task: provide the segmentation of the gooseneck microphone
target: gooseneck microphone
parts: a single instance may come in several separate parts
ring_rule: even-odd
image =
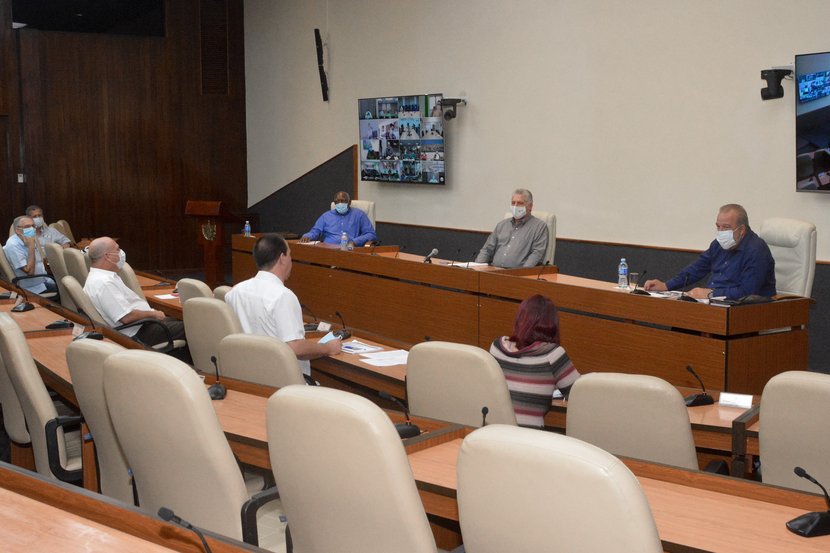
[[[211,400],[221,400],[225,398],[227,393],[226,387],[220,382],[219,370],[216,356],[212,355],[210,359],[214,366],[215,370],[216,380],[208,389],[208,393]]]
[[[536,279],[537,280],[545,280],[543,279],[542,279],[542,275],[544,272],[545,268],[549,266],[550,262],[551,261],[545,261],[545,262],[541,267]]]
[[[395,259],[397,259],[399,255],[399,254],[405,250],[405,246],[401,245],[402,246],[399,246],[397,251],[395,253]]]
[[[682,288],[682,292],[679,298],[677,298],[681,301],[692,302],[698,303],[696,299],[692,297],[687,295],[685,289],[688,283],[689,277],[688,272],[685,276],[684,281]]]
[[[694,376],[700,384],[703,393],[692,394],[684,398],[686,406],[690,407],[710,405],[714,404],[714,399],[706,391],[704,384],[702,380],[693,369],[691,365],[687,365],[686,370]]]
[[[90,316],[80,307],[78,309],[78,313],[86,317],[92,329],[92,330],[82,333],[75,337],[73,341],[84,339],[88,339],[103,340],[103,335],[99,332],[97,332],[94,322]]]
[[[398,423],[394,425],[401,439],[405,439],[414,437],[420,435],[420,428],[416,425],[412,424],[409,411],[406,405],[401,401],[399,399],[384,391],[379,391],[378,393],[381,398],[394,403],[404,412],[406,421],[405,423]]]
[[[458,248],[455,255],[454,259],[451,260],[450,266],[454,266],[454,263],[456,259],[460,256],[461,248]]]
[[[639,288],[641,282],[644,286],[645,281],[645,277],[647,273],[647,270],[643,270],[641,274],[638,282],[634,289],[630,291],[631,294],[638,295],[651,295],[643,289]]]
[[[17,313],[29,311],[34,309],[34,305],[28,301],[28,297],[25,291],[22,287],[18,286],[18,301],[14,307],[9,311]],[[20,301],[21,297],[22,294],[22,301]]]
[[[381,241],[379,240],[377,240],[373,242],[370,249],[370,255],[376,255],[375,250],[381,243]]]
[[[340,312],[336,310],[335,314],[340,320],[341,324],[343,328],[340,330],[334,331],[333,335],[342,340],[348,339],[351,335],[351,332],[347,330],[344,320]]]
[[[171,522],[194,532],[200,539],[206,553],[213,553],[207,542],[202,532],[191,524],[177,516],[171,509],[165,507],[161,507],[158,512],[158,516],[166,522]]]
[[[800,516],[787,522],[786,525],[789,530],[799,535],[806,537],[814,537],[830,535],[830,497],[825,487],[821,484],[804,469],[796,465],[794,472],[798,477],[806,479],[819,487],[824,494],[825,501],[828,507],[828,511],[822,512],[811,512]]]
[[[310,314],[313,318],[315,322],[313,323],[304,323],[304,330],[311,332],[317,330],[319,324],[319,320],[312,310],[305,304],[301,304],[301,309],[306,312]]]
[[[432,258],[436,256],[439,252],[437,248],[433,248],[431,252],[426,256],[424,258],[423,263],[427,263],[428,264],[432,263]]]
[[[482,427],[486,426],[486,418],[489,412],[489,408],[487,406],[483,406],[481,410],[482,416]]]

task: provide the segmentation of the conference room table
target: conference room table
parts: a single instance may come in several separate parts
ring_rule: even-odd
[[[422,257],[388,246],[342,251],[329,245],[290,242],[294,268],[286,285],[294,291],[309,313],[324,320],[337,321],[339,312],[348,326],[376,338],[391,338],[410,345],[429,339],[471,344],[487,349],[494,338],[510,333],[519,302],[536,293],[552,298],[560,310],[562,344],[580,372],[606,371],[656,375],[677,386],[698,387],[698,383],[685,367],[692,366],[708,388],[759,395],[768,379],[783,371],[807,369],[808,351],[809,298],[788,298],[764,304],[723,306],[631,294],[612,283],[563,274],[554,267],[503,270],[491,267],[466,268],[465,264],[437,259],[426,265]],[[257,237],[232,236],[233,279],[236,283],[256,274],[250,251]]]

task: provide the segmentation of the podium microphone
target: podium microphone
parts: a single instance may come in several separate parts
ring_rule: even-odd
[[[545,261],[545,262],[540,269],[540,270],[537,276],[536,280],[546,280],[541,278],[544,271],[546,267],[548,267],[550,263],[550,261]]]
[[[203,534],[200,530],[188,522],[175,515],[173,511],[165,507],[161,507],[158,512],[158,516],[163,520],[167,522],[171,522],[196,533],[202,543],[206,553],[213,553],[207,543]]]
[[[333,334],[336,337],[342,340],[348,339],[351,335],[351,332],[347,330],[344,320],[340,312],[336,310],[335,314],[340,320],[341,324],[343,328],[340,330],[334,331]]]
[[[433,248],[431,252],[426,256],[424,258],[423,263],[425,263],[429,264],[432,262],[432,258],[437,255],[438,255],[439,252],[437,248]]]
[[[405,415],[406,422],[394,424],[400,438],[405,439],[414,437],[420,435],[420,430],[418,426],[412,424],[409,411],[405,404],[397,398],[384,391],[379,391],[378,393],[381,398],[394,403],[401,408]]]
[[[828,507],[828,511],[822,512],[811,512],[800,516],[787,522],[786,525],[789,530],[804,537],[815,537],[819,536],[830,535],[830,497],[825,487],[801,467],[797,466],[794,469],[794,473],[801,478],[804,478],[816,485],[821,489],[824,494],[825,501]]]
[[[213,400],[221,400],[225,398],[227,391],[225,386],[220,383],[220,379],[218,365],[216,356],[212,355],[210,359],[215,368],[216,380],[208,389],[208,393],[212,401]]]
[[[710,405],[714,404],[714,398],[706,392],[704,384],[702,380],[693,369],[691,365],[687,365],[686,370],[696,378],[702,389],[702,393],[692,394],[684,398],[686,406],[690,407]]]
[[[99,332],[97,332],[94,322],[90,316],[81,308],[79,306],[78,310],[79,314],[85,316],[88,320],[92,329],[92,330],[80,334],[73,339],[73,341],[84,339],[88,339],[103,340],[103,335]]]

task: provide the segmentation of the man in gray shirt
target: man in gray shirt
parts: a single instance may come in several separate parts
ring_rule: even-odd
[[[512,193],[511,206],[513,217],[499,222],[480,251],[475,261],[479,263],[489,263],[495,266],[507,268],[524,267],[532,267],[542,263],[548,245],[549,231],[545,223],[531,214],[533,203],[532,193],[526,189],[517,189]]]

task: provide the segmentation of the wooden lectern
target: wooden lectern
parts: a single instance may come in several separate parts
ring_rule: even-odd
[[[224,223],[228,220],[234,220],[238,218],[229,213],[221,201],[209,201],[187,200],[185,215],[197,217],[200,225],[199,241],[203,249],[203,256],[205,279],[209,287],[213,288],[224,282],[225,277],[223,247],[224,243]]]

